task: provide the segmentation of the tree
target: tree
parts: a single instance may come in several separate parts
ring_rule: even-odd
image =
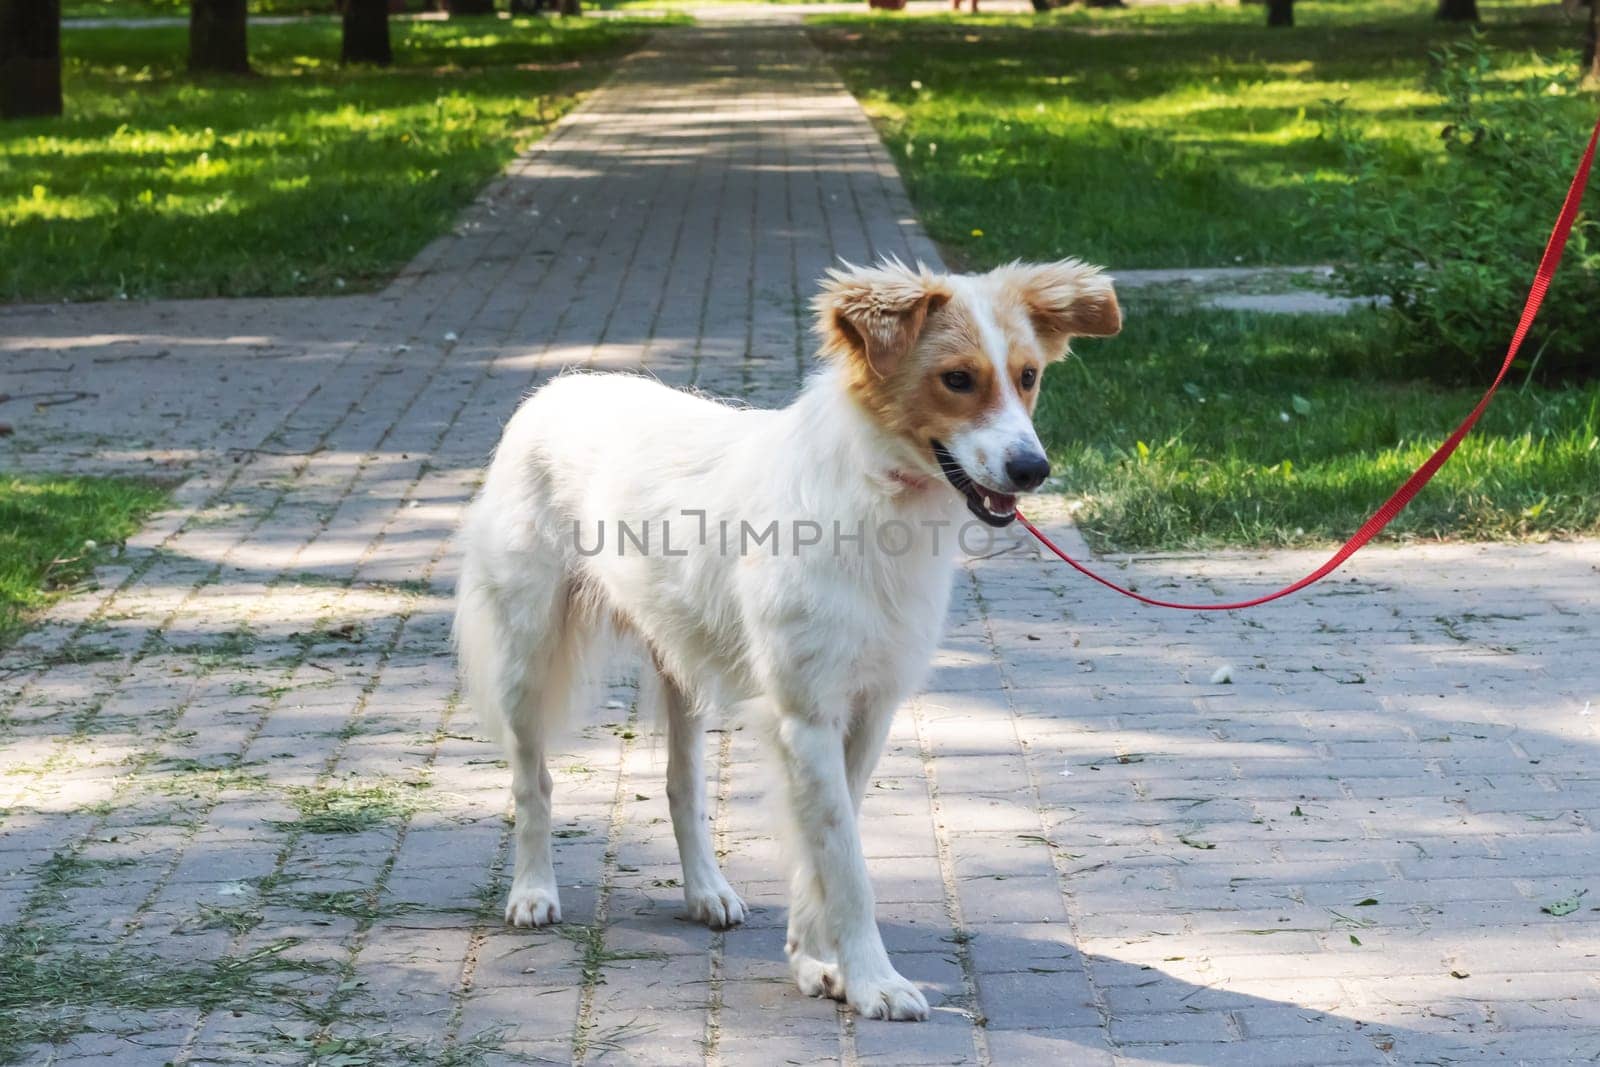
[[[1267,16],[1267,27],[1292,27],[1294,23],[1294,0],[1266,0]]]
[[[248,56],[246,0],[191,0],[189,70],[195,72],[244,74],[250,72]]]
[[[1589,80],[1600,85],[1600,0],[1589,0],[1589,15],[1585,49],[1582,69]]]
[[[1457,22],[1470,22],[1475,23],[1480,20],[1477,5],[1477,0],[1439,0],[1436,16],[1439,20]]]
[[[452,17],[459,15],[493,15],[495,11],[495,0],[449,0],[449,10]]]
[[[346,0],[344,8],[341,63],[368,63],[384,66],[392,64],[392,52],[389,29],[389,0]]]
[[[63,110],[60,51],[60,0],[0,0],[0,119],[60,115]]]

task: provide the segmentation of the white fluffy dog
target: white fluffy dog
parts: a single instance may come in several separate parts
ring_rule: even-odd
[[[941,633],[965,513],[994,527],[1012,521],[1017,493],[1038,488],[1050,469],[1030,419],[1043,370],[1077,336],[1113,335],[1122,321],[1109,277],[1070,259],[1045,265],[1012,264],[981,275],[938,275],[892,262],[831,272],[815,302],[824,366],[784,410],[749,410],[675,390],[640,376],[569,373],[530,395],[510,421],[466,523],[455,632],[469,700],[509,754],[516,812],[516,862],[505,918],[519,927],[557,922],[561,913],[551,854],[551,779],[545,765],[548,739],[580,696],[587,654],[610,627],[640,640],[653,667],[643,689],[664,710],[668,733],[668,794],[689,911],[716,928],[740,923],[746,910],[716,864],[704,807],[699,713],[737,705],[763,727],[776,753],[793,844],[787,955],[803,992],[842,999],[869,1018],[924,1019],[929,1009],[921,992],[893,968],[879,934],[856,815],[896,707],[919,686]]]

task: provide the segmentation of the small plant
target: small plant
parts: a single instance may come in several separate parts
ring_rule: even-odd
[[[1496,84],[1495,56],[1476,38],[1436,50],[1428,86],[1442,97],[1447,120],[1440,129],[1443,157],[1397,160],[1391,146],[1363,137],[1343,110],[1336,107],[1324,135],[1343,151],[1354,180],[1321,198],[1317,214],[1331,221],[1349,248],[1337,277],[1352,294],[1388,297],[1402,322],[1398,352],[1410,370],[1443,380],[1482,379],[1499,367],[1581,145],[1583,132],[1566,100],[1578,92],[1576,81],[1563,75]],[[1537,322],[1524,347],[1525,374],[1546,379],[1593,377],[1600,371],[1600,226],[1592,190]]]

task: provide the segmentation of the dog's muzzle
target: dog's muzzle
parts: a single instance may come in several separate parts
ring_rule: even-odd
[[[969,511],[977,518],[989,526],[1000,528],[1010,524],[1016,519],[1016,497],[990,489],[974,481],[941,443],[935,440],[931,442],[933,453],[943,474],[953,487],[964,496]]]

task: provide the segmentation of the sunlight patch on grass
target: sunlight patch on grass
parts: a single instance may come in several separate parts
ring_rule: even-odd
[[[96,561],[106,557],[116,544],[135,532],[143,519],[167,501],[167,489],[142,481],[62,476],[0,475],[0,649],[9,643],[23,627],[28,614],[44,606],[52,598],[87,578]]]
[[[15,121],[0,129],[0,301],[126,297],[276,295],[357,291],[379,285],[450,223],[482,185],[571,106],[576,92],[595,84],[609,60],[632,47],[652,23],[611,20],[500,20],[484,33],[485,19],[393,24],[396,65],[388,70],[338,68],[339,27],[336,21],[252,27],[254,77],[194,79],[183,70],[187,36],[184,28],[74,29],[63,37],[67,103],[65,119]]]
[[[1398,0],[1356,0],[1350,3],[1308,5],[1293,32],[1266,30],[1259,6],[1078,9],[1042,16],[957,16],[909,19],[829,15],[811,20],[813,33],[877,122],[929,230],[959,265],[981,267],[1011,259],[1079,255],[1120,268],[1316,262],[1338,255],[1341,237],[1307,217],[1316,188],[1343,181],[1344,158],[1323,134],[1334,115],[1389,145],[1397,166],[1412,167],[1441,154],[1442,101],[1423,87],[1431,50],[1468,32]],[[1490,81],[1507,87],[1528,76],[1549,76],[1576,63],[1577,30],[1526,4],[1485,4],[1486,34],[1499,64]],[[1593,100],[1571,102],[1577,138]]]

